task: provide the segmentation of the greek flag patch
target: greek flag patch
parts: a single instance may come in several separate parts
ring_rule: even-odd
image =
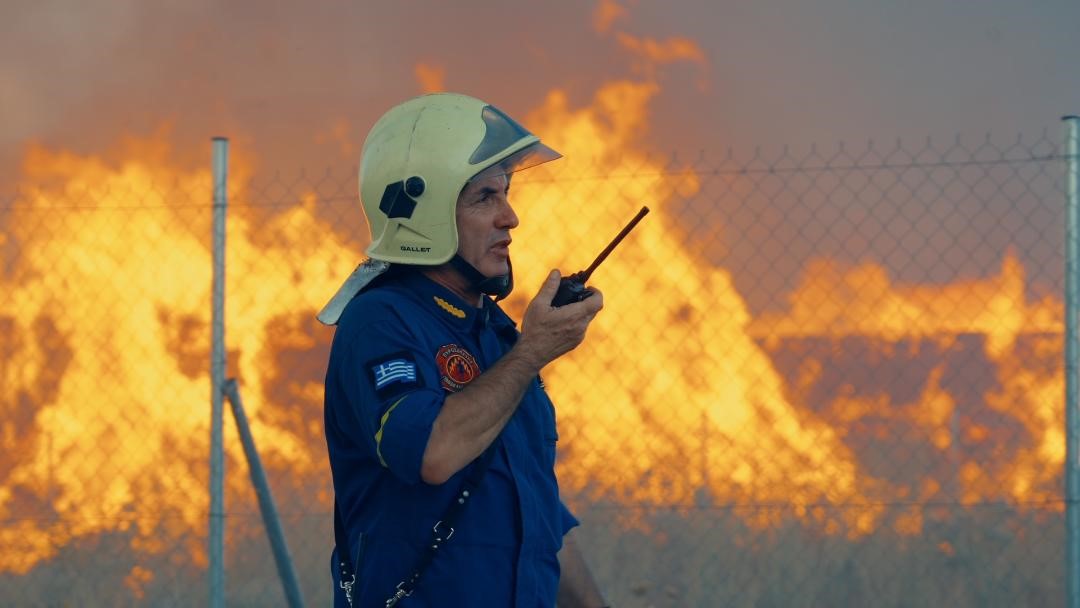
[[[370,379],[378,396],[383,399],[405,392],[409,389],[419,386],[417,365],[411,353],[403,352],[393,354],[381,359],[368,362],[367,366]]]
[[[374,367],[373,371],[376,381],[376,389],[381,389],[388,384],[395,382],[408,382],[416,380],[416,370],[415,365],[403,359],[395,359],[380,364]]]

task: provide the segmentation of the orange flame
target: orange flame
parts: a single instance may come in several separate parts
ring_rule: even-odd
[[[445,68],[425,63],[415,65],[414,74],[418,83],[420,84],[422,92],[427,93],[432,93],[445,91]]]
[[[582,269],[643,203],[654,211],[593,276],[607,303],[583,346],[544,371],[560,417],[560,480],[568,498],[688,508],[703,501],[740,506],[791,505],[800,519],[825,533],[858,537],[885,525],[883,500],[926,500],[951,491],[964,503],[998,497],[1030,501],[1049,496],[1065,452],[1055,407],[1062,391],[1061,369],[1031,364],[1060,356],[1062,327],[1058,301],[1026,302],[1024,269],[1013,252],[1006,255],[998,276],[940,286],[894,285],[885,269],[869,262],[849,269],[830,259],[809,263],[787,311],[753,317],[727,269],[710,267],[685,249],[671,199],[692,197],[703,187],[693,172],[673,177],[642,151],[650,104],[661,88],[648,80],[608,82],[598,89],[589,107],[573,108],[566,93],[554,89],[525,122],[567,158],[522,174],[512,190],[522,223],[515,237],[515,267],[519,289],[507,302],[518,315],[550,268]],[[173,167],[164,137],[134,145],[120,164],[37,147],[28,151],[24,173],[28,186],[4,236],[19,247],[18,264],[0,282],[7,297],[0,312],[0,382],[9,389],[0,435],[0,518],[15,523],[0,529],[0,571],[25,572],[76,539],[107,530],[129,530],[134,551],[157,555],[178,545],[203,562],[205,549],[190,532],[205,527],[210,276],[210,175]],[[304,193],[299,204],[273,216],[239,204],[230,211],[227,327],[231,373],[240,379],[263,457],[282,463],[298,477],[327,477],[319,419],[283,420],[259,413],[285,399],[268,388],[276,347],[311,352],[330,338],[293,322],[299,313],[308,319],[362,257],[356,244],[340,236],[316,209],[317,194]],[[979,395],[989,410],[1018,424],[1033,441],[991,461],[963,460],[957,444],[988,445],[1001,439],[999,428],[968,414],[950,386],[948,366],[936,365],[910,400],[895,399],[884,389],[871,395],[844,382],[824,407],[810,407],[804,395],[822,380],[824,359],[806,356],[793,374],[781,374],[775,359],[789,339],[865,337],[885,356],[898,355],[914,340],[960,349],[969,335],[976,335],[997,379]],[[851,443],[853,429],[872,420],[885,421],[868,432],[877,440],[887,439],[889,425],[907,425],[938,454],[958,453],[950,479],[928,474],[911,483],[874,476]],[[704,60],[695,46],[676,41],[660,46],[621,36],[649,61]],[[888,522],[898,534],[920,534],[923,514],[915,508]],[[753,526],[768,527],[782,518],[781,509],[736,509]],[[247,163],[240,159],[230,180],[234,202],[254,199],[243,187]],[[415,70],[424,89],[442,88],[443,71],[422,65]],[[289,388],[306,401],[321,402],[321,383],[309,381]],[[623,15],[615,2],[603,2],[596,26],[606,28]],[[137,596],[154,572],[139,566],[124,580]],[[243,462],[238,442],[226,424],[230,459]],[[234,471],[227,479],[233,492],[246,490],[247,479]],[[191,200],[175,201],[159,190],[165,183]],[[60,189],[37,188],[38,182],[59,182]],[[45,508],[56,516],[45,522],[37,515]],[[824,509],[854,503],[859,509]],[[624,525],[645,525],[626,515]]]
[[[599,33],[605,33],[610,30],[615,21],[626,17],[628,13],[626,9],[614,0],[600,0],[593,13],[593,26],[595,31]]]
[[[99,159],[33,148],[27,153],[27,175],[36,180],[62,180],[60,191],[29,187],[14,213],[10,236],[20,247],[21,257],[13,275],[2,280],[7,299],[0,320],[5,325],[3,385],[32,405],[31,423],[20,429],[6,419],[1,436],[6,474],[0,490],[0,518],[16,523],[0,529],[0,543],[11,549],[0,554],[0,570],[23,572],[78,537],[108,529],[137,529],[133,543],[140,551],[159,553],[177,540],[156,537],[161,518],[178,518],[184,530],[203,528],[208,507],[202,467],[208,448],[208,338],[211,258],[205,235],[209,235],[209,174],[204,170],[188,172],[132,159],[114,167]],[[313,308],[320,294],[331,293],[356,255],[350,244],[335,239],[330,224],[314,216],[314,194],[256,229],[242,206],[235,209],[228,221],[229,258],[243,271],[228,273],[227,294],[244,294],[250,301],[230,299],[227,314],[231,364],[248,394],[262,395],[266,332],[278,316]],[[248,400],[254,432],[275,458],[286,460],[299,474],[322,475],[325,463],[289,429],[259,424],[259,398]],[[41,526],[25,509],[26,495],[45,501],[63,524]],[[131,158],[154,158],[162,142],[148,142],[145,152]],[[166,198],[162,185],[193,198],[181,201]],[[234,436],[227,443],[236,462],[244,459]],[[184,544],[200,560],[204,549],[190,539]],[[242,474],[229,477],[234,489],[246,488]],[[241,161],[232,179],[242,183],[245,170]],[[146,573],[133,573],[133,581],[146,580]]]
[[[832,428],[797,412],[785,397],[783,382],[745,328],[752,319],[727,270],[706,268],[683,248],[666,206],[670,190],[662,171],[639,152],[638,136],[648,124],[648,102],[658,91],[656,84],[624,81],[604,84],[588,109],[572,110],[561,92],[553,92],[529,123],[567,158],[549,167],[559,188],[559,201],[525,174],[515,185],[515,203],[522,208],[521,243],[544,243],[544,250],[514,261],[522,285],[539,284],[548,268],[573,264],[586,265],[644,202],[658,212],[645,221],[593,277],[605,294],[606,310],[597,318],[584,345],[544,373],[559,410],[565,456],[559,479],[572,497],[594,488],[619,501],[663,505],[692,505],[704,489],[717,498],[803,504],[855,499],[857,464]],[[700,188],[693,174],[681,178],[680,195],[690,196]],[[600,182],[571,178],[591,172],[617,176]],[[520,310],[526,303],[526,293],[512,295],[510,304]],[[870,525],[873,517],[863,513],[864,522],[846,522],[852,525]],[[601,394],[605,407],[595,405]]]

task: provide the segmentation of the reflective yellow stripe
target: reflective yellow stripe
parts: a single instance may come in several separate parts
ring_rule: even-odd
[[[407,395],[391,405],[381,418],[380,427],[374,436],[376,443],[376,451],[380,462],[383,466],[388,468],[388,465],[383,458],[381,451],[381,441],[385,425],[391,413],[407,396]]]

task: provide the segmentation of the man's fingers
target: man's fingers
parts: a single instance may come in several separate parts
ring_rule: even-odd
[[[597,289],[589,286],[588,290],[594,294],[578,302],[574,302],[561,307],[576,314],[586,314],[590,316],[595,316],[603,307],[603,294]]]
[[[594,287],[589,287],[590,290],[595,294],[584,301],[589,303],[591,310],[591,314],[594,315],[603,308],[603,293],[598,289]]]

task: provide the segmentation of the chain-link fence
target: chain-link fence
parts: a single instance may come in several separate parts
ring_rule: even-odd
[[[847,146],[781,152],[657,158],[625,152],[583,162],[568,158],[517,176],[511,194],[521,220],[513,246],[517,289],[506,305],[517,319],[548,269],[581,270],[643,203],[654,211],[593,276],[607,303],[583,346],[544,370],[559,415],[559,475],[564,498],[580,517],[582,548],[614,606],[1059,605],[1064,602],[1064,161],[1054,135],[1033,138]],[[207,601],[211,184],[209,170],[185,171],[146,161],[118,164],[39,150],[16,196],[0,210],[0,413],[0,605],[202,605]],[[331,334],[313,315],[360,259],[367,236],[350,172],[253,179],[239,163],[230,178],[226,299],[227,375],[238,379],[308,605],[329,605],[332,496],[322,430],[322,382]],[[285,605],[233,421],[226,416],[226,603],[239,606]]]

